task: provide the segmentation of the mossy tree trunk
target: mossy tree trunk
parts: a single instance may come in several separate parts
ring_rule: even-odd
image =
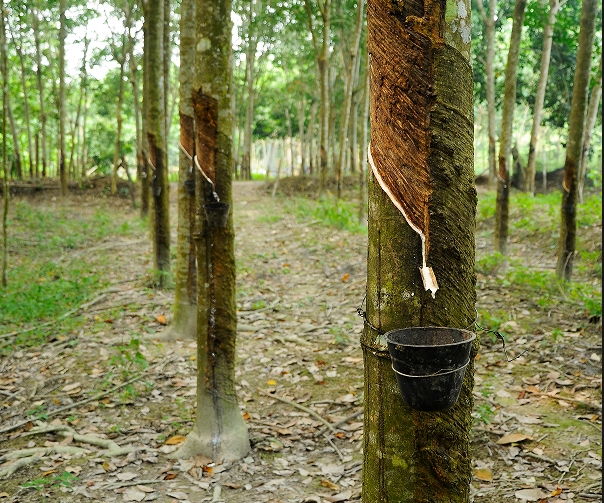
[[[234,227],[232,207],[225,227],[216,227],[205,217],[204,204],[215,202],[214,191],[222,203],[232,204],[231,152],[232,148],[232,119],[230,103],[230,89],[232,66],[231,30],[231,0],[196,0],[196,45],[195,76],[193,82],[193,108],[195,121],[196,183],[196,211],[198,230],[195,234],[197,245],[198,284],[197,353],[197,413],[195,425],[183,446],[174,456],[180,458],[190,458],[198,454],[208,456],[216,462],[240,459],[249,452],[250,447],[246,425],[238,405],[235,387],[235,357],[237,321],[235,291]]]
[[[144,82],[148,86],[145,91],[145,95],[148,101],[147,108],[147,135],[149,162],[151,169],[151,195],[152,217],[151,221],[154,262],[157,286],[164,288],[169,281],[170,263],[169,191],[167,147],[166,142],[163,59],[164,55],[163,38],[164,21],[163,2],[149,2],[148,11],[148,75]]]
[[[542,114],[543,110],[553,39],[553,35],[556,15],[561,6],[560,0],[550,0],[548,19],[544,25],[542,53],[539,79],[535,99],[535,103],[533,111],[533,119],[526,172],[526,184],[525,189],[534,195],[535,192],[536,163],[537,155],[536,145],[540,134]]]
[[[61,193],[62,196],[66,196],[68,191],[68,174],[66,164],[66,123],[67,119],[66,108],[65,53],[65,41],[67,29],[66,24],[66,0],[60,0],[59,6],[60,14],[59,41],[59,170]]]
[[[581,17],[579,38],[570,114],[568,138],[564,170],[564,178],[562,190],[561,224],[556,271],[559,279],[571,282],[573,267],[573,260],[576,247],[576,209],[578,190],[578,169],[581,157],[583,135],[585,124],[585,116],[591,71],[592,55],[598,4],[597,0],[583,0],[581,10]]]
[[[506,256],[507,249],[509,214],[510,163],[513,134],[512,130],[516,97],[518,59],[525,9],[527,0],[516,0],[513,17],[513,24],[505,73],[505,81],[502,111],[502,120],[498,160],[498,176],[494,236],[495,250]]]
[[[180,151],[179,162],[177,244],[175,275],[175,294],[174,317],[170,335],[194,339],[196,335],[197,317],[197,273],[195,251],[195,244],[193,239],[195,220],[195,174],[193,160],[195,152],[194,118],[191,94],[194,75],[195,53],[195,0],[182,0],[180,22],[179,115],[180,129]]]
[[[445,411],[431,413],[414,411],[402,402],[383,335],[388,330],[416,326],[443,326],[465,328],[472,325],[475,314],[474,236],[476,199],[473,169],[473,85],[470,61],[470,1],[447,3],[437,0],[400,4],[384,0],[369,0],[367,11],[370,63],[371,131],[370,160],[373,170],[369,185],[367,320],[361,340],[365,366],[365,397],[363,487],[363,503],[410,503],[469,502],[471,475],[469,447],[475,347],[466,372],[460,396],[455,406]],[[439,282],[434,298],[424,287],[419,270],[422,265],[422,240],[399,210],[401,200],[412,207],[418,201],[424,209],[425,238],[429,245],[429,263]],[[396,206],[379,184],[402,163],[412,176],[420,176],[425,182],[420,193],[412,193],[416,188],[395,177],[404,189]],[[376,165],[381,177],[376,179]]]

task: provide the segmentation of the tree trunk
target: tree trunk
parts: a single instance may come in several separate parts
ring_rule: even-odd
[[[177,250],[176,255],[174,317],[170,334],[176,336],[194,340],[197,332],[197,272],[195,252],[195,244],[193,239],[195,220],[195,174],[193,160],[195,149],[194,115],[191,99],[193,85],[195,58],[195,0],[182,0],[181,4],[180,31],[179,102],[180,142],[178,196]]]
[[[320,131],[319,146],[320,163],[319,168],[320,183],[319,184],[319,196],[324,198],[327,184],[327,175],[330,168],[328,158],[329,130],[329,112],[330,108],[329,91],[329,56],[330,40],[331,18],[331,0],[323,0],[322,10],[319,2],[323,24],[323,31],[322,42],[320,48],[318,38],[313,25],[313,18],[310,4],[310,0],[305,0],[305,5],[308,22],[313,42],[317,64],[319,71],[320,97],[319,131]]]
[[[163,72],[163,96],[164,106],[163,104],[165,127],[166,149],[166,157],[167,155],[167,144],[171,124],[172,112],[169,102],[170,91],[171,49],[171,23],[170,19],[171,13],[171,7],[170,0],[163,0],[164,5],[163,10],[163,28],[162,32],[163,40],[163,49],[162,56],[163,60],[162,64]],[[165,168],[168,169],[168,163]]]
[[[44,89],[42,71],[42,53],[40,41],[39,20],[39,11],[36,9],[32,9],[32,27],[34,34],[36,53],[36,72],[38,87],[40,110],[40,130],[41,136],[40,140],[42,153],[42,177],[47,177],[47,172],[48,161],[47,142],[46,118],[45,108]]]
[[[307,141],[309,149],[309,175],[315,175],[315,162],[316,154],[315,149],[316,145],[315,138],[315,129],[318,104],[317,100],[313,100],[310,110],[310,117],[308,131],[308,137]]]
[[[533,120],[527,165],[526,180],[526,190],[533,194],[535,193],[536,160],[537,156],[536,147],[540,132],[542,114],[545,96],[549,68],[555,20],[556,15],[561,5],[560,0],[550,0],[550,8],[547,22],[544,27],[543,38],[543,44],[541,61],[540,74],[536,92],[533,116]]]
[[[561,225],[556,272],[560,280],[571,281],[572,276],[576,237],[576,208],[578,189],[577,171],[581,160],[582,143],[585,124],[585,116],[590,77],[593,45],[598,4],[597,0],[583,0],[581,10],[581,20],[571,107],[562,192]]]
[[[66,0],[60,0],[60,17],[59,40],[59,169],[61,192],[62,197],[67,196],[68,188],[68,174],[66,164],[66,103],[65,60],[66,17]]]
[[[300,175],[306,175],[306,148],[305,121],[306,100],[304,94],[302,94],[299,104],[298,111],[298,125],[299,133],[300,155]]]
[[[232,119],[229,98],[232,68],[231,23],[231,0],[197,0],[195,77],[193,83],[193,106],[195,117],[195,149],[198,161],[197,178],[197,209],[199,229],[197,245],[198,285],[197,376],[197,414],[194,428],[175,457],[189,459],[198,454],[208,456],[215,462],[239,460],[249,452],[250,447],[246,425],[238,405],[235,387],[235,355],[237,326],[233,212],[230,211],[225,227],[219,227],[205,219],[203,205],[215,201],[214,191],[221,202],[232,205],[231,151],[232,147]]]
[[[113,168],[111,186],[111,194],[114,195],[117,193],[117,174],[121,157],[121,135],[123,119],[122,114],[122,109],[124,89],[124,79],[126,60],[128,52],[127,44],[128,40],[127,33],[125,32],[122,37],[122,49],[119,61],[120,69],[119,73],[118,92],[116,110],[116,125],[117,125],[114,149]],[[127,19],[125,25],[129,24]]]
[[[600,61],[596,79],[596,83],[592,89],[589,101],[588,109],[583,138],[583,142],[580,166],[578,176],[578,193],[579,201],[583,202],[583,191],[587,169],[587,164],[589,156],[590,144],[598,113],[601,95],[602,77],[602,57],[600,57]]]
[[[73,169],[74,165],[74,159],[76,156],[77,141],[79,136],[79,126],[83,100],[85,95],[85,89],[87,85],[87,77],[86,62],[89,43],[89,39],[85,35],[84,42],[84,50],[81,69],[80,70],[80,89],[75,121],[72,129],[70,154],[69,167],[75,177],[81,178],[80,174],[82,172],[81,167],[79,173]]]
[[[149,74],[149,48],[151,35],[149,31],[149,2],[142,2],[144,16],[143,25],[143,104],[141,117],[142,127],[142,144],[141,199],[141,217],[144,218],[148,216],[150,203],[150,190],[152,173],[149,163],[149,153],[147,137],[148,133],[149,97],[148,94],[149,84],[148,78]]]
[[[288,143],[286,161],[288,165],[290,176],[294,176],[294,161],[292,139],[292,132],[291,117],[289,107],[286,107],[285,111],[287,130],[289,140]]]
[[[137,168],[136,166],[137,181],[141,181],[145,170],[145,157],[143,153],[143,145],[141,119],[141,109],[139,88],[137,63],[135,58],[133,49],[134,45],[134,39],[129,35],[130,39],[129,44],[129,56],[130,76],[132,88],[133,100],[133,111],[135,120],[136,142],[136,156]]]
[[[340,200],[342,193],[342,175],[346,145],[346,137],[348,133],[355,79],[355,70],[357,70],[357,62],[363,24],[364,12],[364,0],[358,0],[357,4],[356,21],[352,47],[349,49],[350,53],[350,58],[349,63],[345,77],[345,91],[343,109],[343,113],[340,125],[339,151],[336,174],[337,184],[336,201]]]
[[[149,85],[144,94],[148,99],[147,136],[148,142],[149,164],[152,170],[151,177],[151,193],[154,266],[155,270],[157,283],[160,288],[166,287],[169,282],[170,262],[169,190],[166,140],[165,133],[165,115],[163,58],[164,54],[163,39],[163,26],[164,21],[163,2],[150,2],[148,10],[148,77],[145,83]]]
[[[87,122],[88,108],[87,104],[88,100],[88,90],[87,85],[84,89],[83,101],[84,107],[82,119],[82,143],[80,151],[80,159],[81,179],[83,180],[87,175],[87,137],[86,132]]]
[[[489,14],[487,15],[482,4],[482,0],[478,0],[477,4],[485,27],[485,33],[487,41],[487,47],[485,67],[486,79],[487,111],[489,145],[488,150],[489,170],[488,168],[490,186],[495,182],[497,174],[496,159],[496,123],[495,88],[494,55],[495,57],[495,27],[497,4],[497,0],[489,0]]]
[[[15,171],[16,178],[19,180],[23,179],[22,165],[21,158],[21,153],[19,143],[19,137],[12,109],[12,103],[11,105],[10,95],[7,95],[7,109],[8,117],[10,124],[11,133],[13,141],[13,160]]]
[[[29,175],[30,179],[35,179],[34,168],[34,144],[32,140],[31,127],[31,123],[28,92],[26,82],[26,73],[24,57],[21,47],[21,39],[18,44],[14,34],[12,34],[14,45],[19,58],[21,70],[21,86],[23,94],[24,113],[25,115],[26,129],[28,145]]]
[[[361,340],[365,365],[365,391],[363,489],[363,503],[402,503],[469,502],[472,470],[469,448],[469,437],[472,420],[473,357],[476,353],[476,345],[467,368],[460,397],[453,408],[436,413],[417,412],[404,404],[400,396],[385,341],[381,334],[393,329],[416,326],[444,326],[465,328],[472,324],[475,314],[474,240],[476,197],[473,168],[473,83],[470,62],[470,1],[459,2],[452,14],[442,12],[442,3],[408,2],[392,11],[392,4],[378,0],[369,0],[367,9],[368,31],[368,50],[371,55],[371,159],[373,175],[370,180],[369,197],[367,320]],[[418,268],[425,266],[428,259],[440,287],[432,296],[424,288]],[[393,184],[399,188],[389,196],[381,187]],[[418,234],[417,217],[423,225],[423,241]],[[413,178],[413,184],[402,178],[405,173]]]
[[[366,188],[367,176],[366,168],[367,162],[368,134],[368,127],[370,103],[370,76],[369,55],[367,54],[365,65],[365,74],[363,100],[363,110],[361,118],[361,140],[360,145],[361,151],[359,173],[359,222],[364,225],[366,224],[367,198],[367,192]]]
[[[509,207],[509,196],[510,174],[509,166],[512,143],[512,132],[514,112],[516,97],[518,59],[523,23],[526,4],[526,0],[516,0],[513,17],[513,24],[506,68],[504,93],[498,162],[499,168],[498,177],[494,236],[495,250],[506,256],[507,250]]]
[[[0,71],[2,79],[2,156],[3,180],[3,217],[2,228],[3,232],[2,239],[2,276],[1,281],[2,287],[7,288],[8,249],[8,231],[7,227],[8,221],[9,200],[10,196],[8,178],[7,141],[8,90],[8,65],[7,61],[8,53],[6,34],[4,10],[4,0],[0,0],[0,41]]]

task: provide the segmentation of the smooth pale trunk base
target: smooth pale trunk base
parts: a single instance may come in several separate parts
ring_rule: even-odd
[[[241,460],[249,453],[251,448],[249,442],[247,425],[237,404],[229,399],[213,398],[209,390],[198,390],[197,419],[193,431],[189,433],[182,447],[171,455],[171,459],[190,459],[198,455],[206,456],[216,463]]]
[[[186,303],[182,303],[179,307],[179,313],[170,326],[160,334],[149,334],[145,335],[146,339],[165,341],[188,340],[196,340],[197,334],[197,306]]]

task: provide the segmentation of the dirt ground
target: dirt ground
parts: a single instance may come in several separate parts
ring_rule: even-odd
[[[271,198],[261,182],[235,182],[234,187],[238,289],[238,336],[237,389],[253,449],[241,462],[217,465],[203,458],[175,462],[169,458],[190,431],[195,410],[195,342],[162,343],[157,337],[170,323],[173,292],[154,291],[146,285],[151,249],[143,230],[137,240],[99,242],[93,248],[69,250],[69,254],[111,255],[111,262],[99,262],[110,286],[77,312],[87,320],[77,333],[58,334],[42,346],[20,349],[0,359],[0,470],[12,467],[16,450],[44,448],[22,454],[29,461],[0,482],[0,502],[119,502],[126,501],[258,503],[360,502],[362,455],[363,363],[358,340],[363,321],[355,313],[365,294],[366,236],[324,226],[317,220],[301,219],[283,210],[283,199]],[[509,349],[530,351],[512,363],[505,362],[500,343],[483,334],[476,364],[475,423],[471,437],[474,471],[471,496],[474,502],[540,501],[550,503],[601,502],[601,322],[562,297],[555,309],[542,310],[533,291],[504,285],[494,276],[478,275],[478,309],[506,317],[501,329],[507,333]],[[509,254],[537,267],[552,268],[556,252],[512,235]],[[103,204],[118,218],[136,218],[126,199]],[[477,230],[477,255],[491,253],[486,223]],[[63,204],[72,212],[91,211],[91,204],[78,196]],[[48,418],[28,422],[26,412],[45,404]],[[127,357],[137,350],[150,366],[145,370]],[[598,245],[602,225],[586,237]],[[330,435],[317,416],[337,427]],[[62,204],[37,198],[32,205]],[[111,392],[97,397],[102,381]],[[287,401],[270,398],[271,392]]]

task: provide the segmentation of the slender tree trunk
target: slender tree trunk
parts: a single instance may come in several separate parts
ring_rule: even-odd
[[[14,45],[19,58],[21,70],[21,85],[23,96],[24,113],[25,117],[28,146],[29,175],[30,179],[34,179],[34,144],[32,140],[31,127],[30,110],[29,105],[28,88],[26,84],[26,71],[24,57],[21,47],[21,39],[18,43],[14,34],[12,34]]]
[[[8,104],[8,71],[7,54],[8,50],[7,46],[4,10],[4,0],[0,0],[0,71],[2,78],[2,154],[3,182],[3,223],[2,228],[3,232],[2,239],[2,287],[7,288],[8,248],[8,231],[7,227],[8,221],[9,200],[10,196],[9,188],[8,175],[9,170],[7,156],[7,126]]]
[[[130,77],[132,87],[133,101],[134,106],[133,111],[135,120],[136,142],[136,156],[137,166],[136,170],[137,180],[141,182],[145,168],[145,157],[143,153],[143,144],[141,120],[141,109],[140,98],[137,63],[133,52],[134,42],[133,38],[129,35],[130,39],[129,46],[129,55]]]
[[[308,137],[307,141],[309,148],[309,175],[315,175],[315,163],[316,155],[315,148],[316,144],[315,139],[316,119],[318,106],[318,102],[313,99],[310,110],[310,118],[308,130]]]
[[[286,161],[288,165],[290,176],[294,176],[294,161],[293,156],[292,133],[291,117],[289,107],[286,107],[285,111],[287,130],[288,138],[289,138],[287,150]]]
[[[165,130],[166,143],[168,141],[170,128],[173,115],[173,111],[169,105],[171,88],[170,84],[171,66],[171,53],[172,49],[171,38],[171,5],[170,0],[163,0],[164,4],[163,13],[163,51],[162,55],[163,61],[162,65],[163,71],[163,80],[164,84],[163,91]],[[167,150],[167,143],[166,145],[166,152]]]
[[[119,63],[120,67],[118,87],[118,92],[116,110],[116,136],[114,148],[113,168],[111,186],[111,194],[114,195],[117,193],[117,174],[121,157],[121,136],[123,119],[122,114],[122,109],[124,89],[124,78],[127,53],[127,38],[125,33],[122,37],[122,52]]]
[[[475,302],[474,241],[476,197],[473,168],[473,82],[470,61],[470,0],[458,3],[452,15],[443,12],[444,4],[416,2],[405,2],[402,7],[378,0],[369,0],[367,9],[368,31],[368,50],[371,55],[371,144],[369,149],[373,175],[370,179],[369,198],[367,320],[361,340],[365,365],[365,399],[363,461],[363,503],[469,503],[472,474],[469,439],[472,422],[473,353],[467,366],[459,400],[452,408],[436,413],[418,412],[405,405],[401,398],[384,338],[380,335],[392,329],[427,326],[466,328],[473,323]],[[419,268],[429,271],[430,264],[439,286],[420,274]]]
[[[542,55],[541,60],[540,74],[536,92],[533,116],[533,120],[527,165],[526,183],[527,182],[526,190],[533,194],[535,193],[536,159],[536,147],[540,132],[542,114],[548,75],[553,37],[554,27],[556,15],[561,5],[560,0],[550,0],[550,8],[547,22],[544,26]]]
[[[66,103],[65,60],[66,17],[66,0],[60,0],[60,17],[59,40],[59,168],[61,191],[63,197],[67,195],[68,189],[68,173],[66,163]]]
[[[82,143],[80,151],[80,157],[81,180],[85,179],[87,175],[87,137],[86,133],[87,129],[88,105],[87,107],[88,99],[88,87],[85,85],[84,90],[83,101],[84,107],[82,119]]]
[[[496,123],[495,88],[494,55],[495,57],[495,27],[497,4],[497,0],[489,0],[489,10],[488,17],[482,4],[482,0],[478,0],[477,4],[485,27],[485,31],[487,42],[487,47],[485,67],[486,79],[487,109],[488,130],[489,144],[488,150],[489,164],[489,184],[491,185],[495,182],[497,174],[496,157]]]
[[[593,88],[590,96],[584,133],[580,166],[578,176],[578,193],[579,201],[583,202],[583,191],[587,169],[587,165],[592,136],[599,109],[602,87],[602,57],[600,57],[600,61],[596,79],[596,83]]]
[[[149,87],[148,74],[149,76],[149,51],[150,39],[148,15],[149,5],[147,2],[142,2],[144,15],[143,26],[143,32],[144,36],[143,45],[143,90],[142,125],[142,134],[143,138],[142,145],[142,153],[143,159],[141,177],[141,217],[144,218],[148,216],[149,212],[150,187],[152,174],[149,162],[149,154],[147,136],[148,138],[148,120],[149,98],[147,94]]]
[[[74,159],[76,155],[77,141],[79,134],[79,126],[83,100],[85,95],[85,89],[87,86],[87,77],[86,62],[89,43],[89,39],[85,36],[84,43],[84,51],[80,73],[80,89],[76,114],[76,116],[72,130],[71,139],[70,158],[69,163],[70,171],[74,165]],[[73,170],[74,176],[81,178],[80,174],[82,172],[81,167],[79,171]]]
[[[32,27],[34,34],[36,53],[36,72],[38,88],[40,111],[40,131],[41,135],[40,139],[42,155],[42,178],[47,176],[48,161],[47,142],[47,132],[46,125],[47,117],[45,111],[45,107],[44,90],[42,70],[42,52],[40,40],[39,21],[39,11],[36,9],[32,9]]]
[[[151,181],[152,227],[154,262],[154,266],[157,276],[157,283],[160,288],[166,287],[169,282],[170,262],[169,186],[165,129],[165,114],[163,57],[164,53],[163,40],[164,6],[163,2],[150,2],[148,13],[148,33],[149,37],[148,50],[148,77],[145,83],[149,85],[144,94],[148,100],[147,134],[149,161],[152,171]]]
[[[523,23],[526,4],[526,0],[516,0],[513,18],[513,25],[505,73],[505,81],[501,131],[498,161],[499,166],[494,235],[495,250],[506,256],[507,250],[509,207],[509,196],[510,174],[509,166],[513,136],[512,131],[516,96],[518,59]]]
[[[360,141],[361,150],[359,176],[359,222],[366,225],[367,219],[366,215],[367,207],[367,192],[366,188],[367,176],[366,168],[367,162],[368,136],[368,128],[370,105],[370,75],[369,56],[367,53],[365,65],[365,75],[363,101],[363,110],[361,118],[361,143]]]
[[[556,271],[560,280],[571,281],[572,277],[576,238],[576,208],[578,189],[577,171],[581,160],[582,143],[585,124],[585,116],[590,79],[592,55],[598,0],[583,0],[581,10],[581,20],[571,107],[562,192],[561,225]]]
[[[329,75],[328,94],[330,101],[329,107],[328,130],[328,146],[327,150],[328,156],[328,176],[336,176],[335,169],[337,162],[337,155],[339,151],[337,147],[336,134],[336,129],[337,109],[338,109],[336,101],[335,90],[336,80],[338,72],[336,66],[332,64],[329,68],[328,75]]]
[[[204,204],[214,202],[213,191],[221,202],[232,205],[232,177],[231,173],[232,121],[229,96],[232,70],[231,23],[231,0],[196,0],[196,46],[195,77],[193,83],[193,106],[195,117],[195,147],[197,163],[197,211],[200,218],[197,246],[198,282],[197,360],[197,413],[195,427],[175,457],[188,459],[198,454],[208,456],[215,462],[239,460],[246,455],[250,448],[246,425],[238,405],[235,387],[235,355],[237,326],[233,212],[231,210],[224,228],[204,217]],[[204,51],[198,50],[203,40]]]
[[[195,244],[193,239],[195,220],[195,175],[193,159],[195,154],[195,138],[194,115],[191,98],[195,65],[195,0],[182,0],[181,5],[180,28],[179,103],[180,145],[178,195],[177,250],[176,254],[174,318],[170,335],[194,339],[197,332],[197,276]]]
[[[298,127],[299,133],[300,155],[300,175],[306,175],[306,147],[305,120],[306,100],[304,94],[302,94],[299,104],[298,111]]]
[[[313,41],[317,63],[319,69],[320,101],[319,127],[320,131],[319,150],[320,159],[319,172],[320,179],[319,188],[319,196],[324,197],[326,192],[328,171],[330,167],[328,157],[329,133],[329,111],[330,107],[329,92],[329,56],[331,21],[331,8],[332,4],[331,0],[323,0],[321,13],[323,24],[322,42],[320,48],[318,38],[313,26],[313,18],[310,4],[310,0],[305,0],[305,6],[310,30]]]
[[[13,113],[12,108],[12,104],[10,98],[10,94],[7,97],[7,110],[13,142],[13,162],[15,170],[16,177],[19,181],[23,179],[22,165],[21,158],[21,152],[19,144],[19,137],[16,124]]]
[[[343,109],[343,113],[340,126],[339,151],[336,174],[337,184],[336,201],[340,199],[342,194],[342,175],[346,145],[346,137],[348,132],[352,103],[355,80],[355,70],[358,70],[357,65],[364,15],[364,0],[358,0],[357,4],[356,21],[352,47],[350,49],[350,58],[348,70],[345,79],[345,91]]]

